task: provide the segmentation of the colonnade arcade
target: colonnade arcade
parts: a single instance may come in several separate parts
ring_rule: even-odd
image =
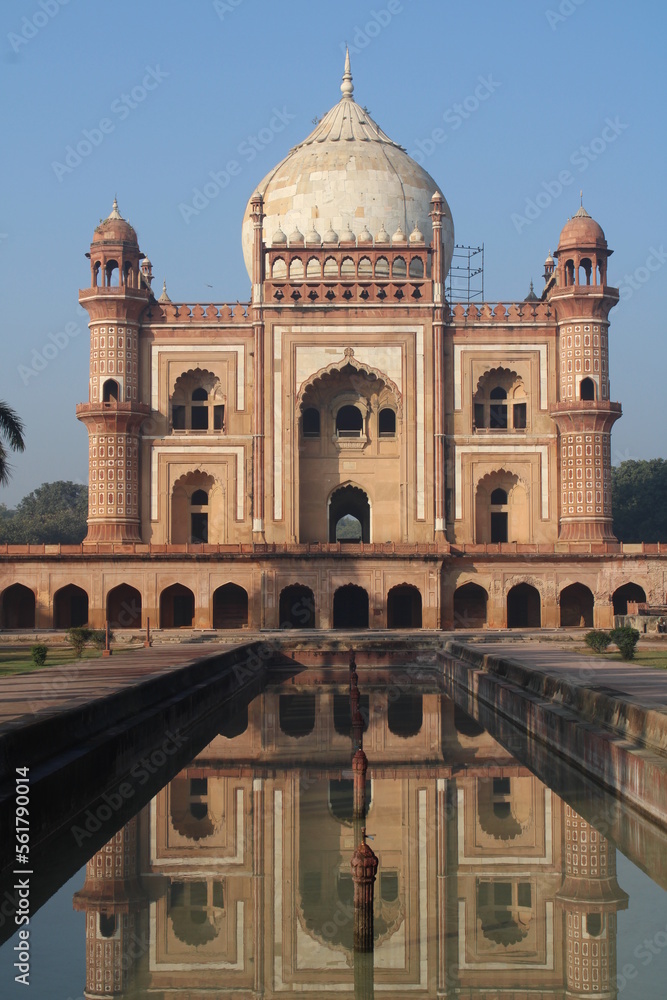
[[[0,592],[0,628],[11,631],[39,628],[65,629],[86,624],[100,628],[107,619],[113,630],[144,628],[148,614],[153,628],[185,628],[236,629],[267,627],[304,629],[315,628],[433,628],[438,626],[427,609],[422,588],[406,580],[387,588],[378,615],[378,595],[369,593],[368,587],[352,580],[331,587],[328,606],[317,596],[317,588],[298,580],[278,586],[273,616],[261,615],[261,602],[251,583],[229,581],[214,588],[205,602],[198,587],[176,580],[158,588],[152,613],[145,592],[125,581],[109,588],[102,597],[102,608],[94,612],[90,593],[83,587],[70,582],[56,588],[45,602],[33,588],[17,581]],[[498,596],[492,596],[492,580],[462,580],[443,597],[442,627],[455,629],[568,627],[594,628],[600,604],[590,587],[576,580],[559,587],[556,619],[548,606],[544,581],[536,579],[509,579],[501,597],[503,621],[498,616]],[[643,602],[648,598],[644,587],[631,581],[620,584],[611,595],[611,607],[602,607],[608,618],[626,614],[628,601]]]

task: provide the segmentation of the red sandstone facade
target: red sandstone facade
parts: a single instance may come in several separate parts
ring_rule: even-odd
[[[152,625],[207,628],[300,626],[439,627],[609,625],[629,599],[663,604],[666,591],[665,554],[660,546],[619,546],[612,535],[610,431],[622,408],[610,397],[608,320],[619,291],[607,283],[608,246],[603,231],[582,207],[564,227],[554,259],[546,259],[544,292],[519,303],[448,304],[444,287],[455,235],[449,206],[431,178],[355,103],[348,61],[339,103],[258,187],[248,203],[243,238],[252,292],[248,303],[191,305],[152,294],[152,267],[117,205],[95,231],[90,249],[91,281],[78,298],[89,314],[91,339],[89,398],[76,411],[90,433],[90,529],[82,547],[0,548],[0,627],[65,627],[84,620],[117,628]],[[322,188],[335,194],[329,221],[318,218]]]

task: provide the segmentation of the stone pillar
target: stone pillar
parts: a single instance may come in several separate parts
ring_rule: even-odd
[[[436,538],[444,539],[446,527],[445,496],[445,467],[444,450],[445,446],[444,393],[444,283],[442,243],[442,217],[444,209],[444,199],[437,191],[431,202],[432,207],[431,214],[433,228],[432,255],[433,304],[433,361],[434,381],[433,385],[434,401],[434,525]]]
[[[378,865],[378,859],[366,841],[366,831],[362,829],[362,841],[355,850],[351,860],[352,878],[354,885],[354,953],[372,954],[374,946],[373,912],[374,898],[374,886]]]
[[[559,538],[563,540],[613,541],[611,498],[611,428],[621,414],[621,404],[610,401],[608,338],[610,309],[619,301],[619,291],[606,284],[607,257],[611,254],[602,230],[582,207],[562,231],[556,256],[558,260],[557,283],[549,298],[557,318],[559,360],[558,401],[551,409],[551,415],[558,429],[560,485],[559,508]],[[587,271],[587,284],[579,284],[580,270]]]
[[[96,1000],[103,997],[125,997],[135,979],[139,962],[147,954],[149,942],[140,925],[140,914],[144,900],[138,880],[138,818],[134,817],[99,851],[87,863],[84,887],[73,896],[73,908],[86,913],[86,987],[84,993],[85,1000]]]
[[[368,760],[362,748],[358,748],[355,753],[352,761],[353,779],[353,820],[363,820],[366,815],[366,781]]]
[[[564,854],[566,861],[564,883],[557,896],[565,915],[565,959],[568,1000],[585,995],[596,995],[610,999],[617,997],[616,940],[618,910],[627,909],[629,896],[619,887],[616,877],[615,847],[569,806],[564,805]]]
[[[262,230],[264,214],[262,197],[258,193],[251,201],[254,229],[252,307],[254,342],[254,371],[253,460],[252,495],[253,541],[264,541],[265,497],[265,402],[265,330],[263,316],[263,279],[264,264]]]

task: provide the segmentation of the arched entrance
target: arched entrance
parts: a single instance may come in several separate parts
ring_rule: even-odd
[[[593,628],[594,595],[588,587],[579,583],[575,583],[563,589],[560,594],[560,627],[580,627]]]
[[[56,592],[53,599],[53,627],[57,629],[66,629],[86,625],[88,618],[88,594],[81,588],[70,583]]]
[[[487,607],[488,595],[486,590],[478,584],[470,582],[458,587],[454,594],[454,603],[453,616],[455,629],[476,629],[483,628],[487,621]]]
[[[367,494],[361,489],[351,485],[347,485],[336,490],[331,496],[329,502],[329,542],[370,542],[370,506]]]
[[[423,719],[422,695],[404,694],[389,702],[387,716],[388,729],[394,734],[402,738],[407,738],[415,736],[421,731]]]
[[[232,583],[228,583],[216,589],[213,595],[213,627],[217,629],[239,629],[248,624],[248,595],[245,589]]]
[[[160,595],[160,628],[167,628],[192,627],[194,616],[194,594],[190,589],[177,583],[166,588]]]
[[[349,629],[362,628],[369,628],[369,601],[368,594],[364,588],[351,584],[336,589],[333,601],[333,628]]]
[[[286,735],[295,738],[302,738],[308,735],[313,731],[315,724],[315,711],[316,703],[314,694],[304,693],[291,695],[279,695],[279,723],[281,731]]]
[[[389,629],[422,628],[422,600],[420,591],[413,585],[403,584],[394,587],[389,591],[387,601],[387,625]]]
[[[22,584],[14,584],[4,590],[0,607],[1,612],[0,621],[3,629],[26,629],[35,627],[35,595],[32,590]]]
[[[111,628],[133,628],[137,629],[141,628],[142,600],[140,592],[128,584],[121,584],[109,591],[106,606],[107,619]]]
[[[315,604],[313,591],[308,587],[297,583],[284,588],[280,593],[279,604],[279,628],[315,628]]]
[[[613,594],[613,609],[614,615],[627,615],[628,611],[627,606],[629,601],[638,603],[642,603],[646,602],[646,593],[642,587],[633,583],[627,583],[616,589]]]
[[[507,628],[541,628],[541,600],[540,595],[536,588],[526,583],[521,583],[511,588],[507,596]]]

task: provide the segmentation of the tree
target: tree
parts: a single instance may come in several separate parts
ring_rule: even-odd
[[[4,402],[0,400],[0,485],[6,485],[9,481],[10,467],[7,461],[7,451],[2,439],[4,438],[12,451],[23,452],[25,448],[23,435],[24,429],[23,423],[14,411]]]
[[[88,490],[86,486],[67,481],[58,481],[43,484],[20,501],[15,510],[0,509],[0,541],[12,544],[45,543],[79,544],[87,534]]]
[[[667,460],[659,458],[648,460],[629,460],[622,462],[620,466],[612,468],[612,504],[614,533],[621,542],[667,542],[667,505],[664,500],[667,495]]]

